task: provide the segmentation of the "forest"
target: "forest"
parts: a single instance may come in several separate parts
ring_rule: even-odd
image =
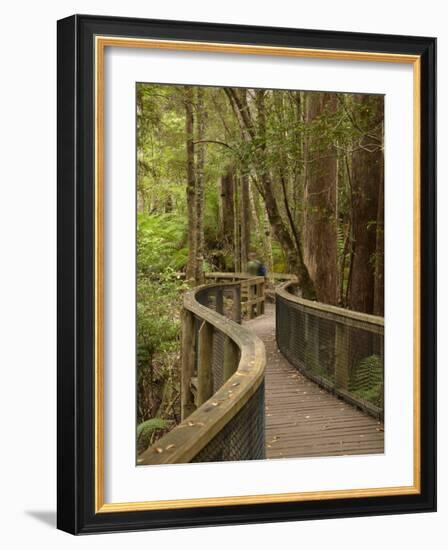
[[[296,274],[303,298],[377,315],[384,315],[384,108],[383,96],[319,92],[147,84],[138,84],[136,101],[137,141],[137,449],[141,451],[180,421],[180,317],[183,291],[204,282],[204,273],[212,271],[247,272],[250,261],[256,259],[265,266],[268,285],[273,272]]]

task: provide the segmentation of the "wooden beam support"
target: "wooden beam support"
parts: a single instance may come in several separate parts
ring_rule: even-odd
[[[350,368],[349,359],[349,328],[342,324],[336,322],[335,335],[335,388],[342,390],[348,390],[349,382],[349,372]]]
[[[232,288],[233,292],[232,316],[232,318],[236,323],[241,324],[241,285],[237,285]]]
[[[213,374],[212,370],[213,348],[213,338],[214,330],[212,325],[204,321],[201,326],[198,333],[198,347],[197,396],[197,405],[198,407],[212,396],[213,392]]]
[[[181,384],[181,416],[183,420],[189,416],[195,409],[194,396],[191,390],[190,382],[194,374],[195,358],[195,336],[194,332],[195,319],[192,313],[184,308],[182,323],[182,361]]]
[[[223,292],[223,288],[220,288],[216,289],[216,312],[221,314],[221,316],[224,312]]]
[[[224,350],[223,375],[223,383],[225,383],[236,371],[238,367],[239,357],[238,348],[234,342],[228,337],[227,337],[225,341]]]

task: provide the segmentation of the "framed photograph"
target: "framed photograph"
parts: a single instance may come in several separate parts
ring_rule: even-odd
[[[433,511],[436,507],[435,276],[435,38],[431,38],[74,15],[58,22],[58,527],[73,534]]]

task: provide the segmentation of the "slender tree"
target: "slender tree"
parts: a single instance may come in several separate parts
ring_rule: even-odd
[[[373,314],[383,316],[384,314],[384,185],[382,181],[379,182],[378,201],[378,209],[376,231],[376,242],[375,265],[375,273],[374,302]]]
[[[258,237],[262,244],[262,257],[267,269],[267,275],[268,279],[271,283],[273,282],[272,275],[274,268],[272,242],[271,227],[264,203],[260,198],[258,191],[251,185],[249,185],[249,198],[251,206],[252,217],[256,222],[254,225],[258,233]]]
[[[227,166],[226,171],[220,178],[221,186],[220,200],[222,215],[221,241],[225,254],[234,254],[235,238],[235,218],[234,195],[234,182],[235,178],[233,166]]]
[[[198,285],[204,282],[203,266],[204,264],[204,209],[205,187],[205,176],[204,172],[205,154],[205,123],[206,115],[204,99],[204,89],[201,87],[197,87],[197,102],[196,106],[197,114],[197,141],[196,184],[196,257],[195,268],[196,266],[195,281]]]
[[[240,179],[241,183],[241,206],[240,210],[241,214],[241,271],[246,273],[250,246],[251,220],[251,215],[249,191],[249,177],[247,174],[243,174]]]
[[[188,282],[194,283],[196,279],[197,269],[197,211],[196,188],[195,165],[194,125],[194,95],[192,86],[185,86],[184,91],[186,142],[186,151],[187,155],[186,166],[187,185],[186,188],[187,201],[188,223],[188,259],[186,271],[186,278]]]

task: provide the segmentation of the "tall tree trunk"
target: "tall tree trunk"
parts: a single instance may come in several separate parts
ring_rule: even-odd
[[[220,196],[221,200],[222,222],[222,233],[221,238],[223,249],[224,256],[233,256],[234,252],[234,242],[235,238],[234,233],[235,228],[234,213],[234,176],[233,169],[230,165],[223,176],[221,176],[221,191]],[[225,266],[228,268],[231,266]]]
[[[196,268],[195,279],[197,284],[202,284],[204,281],[203,267],[204,263],[204,208],[205,186],[204,170],[205,152],[205,121],[206,115],[204,101],[204,89],[198,86],[197,91],[197,137],[198,141],[197,150],[196,179],[196,236],[197,240],[196,249]]]
[[[196,190],[195,165],[194,152],[195,152],[194,141],[194,131],[193,88],[189,86],[184,86],[184,97],[186,120],[186,143],[187,161],[186,165],[187,169],[187,186],[186,190],[187,198],[188,224],[188,259],[186,271],[186,279],[190,284],[195,282],[197,270],[197,213]]]
[[[234,180],[234,198],[233,202],[234,208],[234,229],[233,258],[234,272],[241,272],[241,228],[240,195],[241,197],[240,188],[240,181],[239,177],[235,173]]]
[[[374,306],[373,313],[376,315],[384,316],[384,182],[382,177],[379,182],[377,220],[376,229],[376,242],[375,265],[375,277],[374,300]]]
[[[260,238],[262,245],[262,257],[267,269],[267,276],[269,283],[273,282],[272,276],[274,267],[273,266],[273,257],[272,244],[271,227],[264,203],[262,200],[260,202],[260,196],[257,190],[254,191],[253,186],[249,184],[249,197],[252,213],[252,218],[256,221],[255,225],[258,229]]]
[[[140,213],[145,213],[145,195],[142,190],[138,191],[137,192],[137,212]]]
[[[305,192],[304,241],[304,260],[314,284],[318,301],[331,304],[337,304],[338,285],[337,236],[335,214],[337,169],[336,152],[331,150],[331,145],[328,138],[318,134],[315,130],[309,138],[307,146],[308,161],[312,161],[308,167]],[[325,93],[313,93],[308,96],[307,115],[308,124],[317,121],[326,112],[334,112],[337,107],[335,94]]]
[[[247,174],[241,175],[241,271],[246,273],[247,269],[248,258],[250,250],[250,235],[251,217],[249,193],[249,178]]]
[[[353,245],[354,249],[351,281],[348,304],[350,309],[373,314],[374,308],[375,280],[375,257],[377,242],[378,193],[379,187],[383,185],[383,150],[376,140],[372,144],[372,138],[367,132],[359,138],[359,147],[353,152],[352,161],[353,217]],[[375,102],[369,95],[357,95],[356,99],[363,109],[360,116],[362,127],[368,127],[380,124],[382,117],[382,97],[376,98]]]

